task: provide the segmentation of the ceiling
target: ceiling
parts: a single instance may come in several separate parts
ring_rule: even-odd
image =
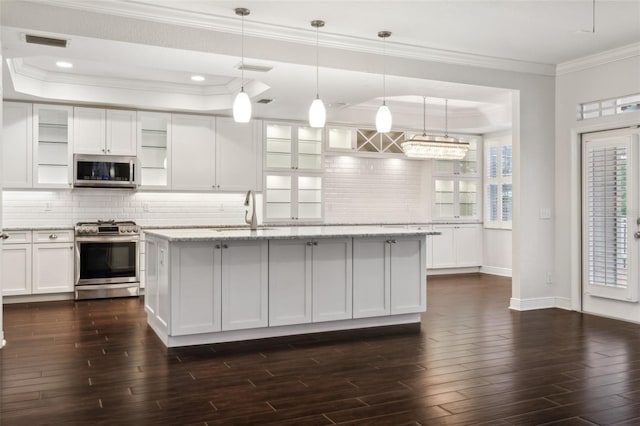
[[[232,12],[236,6],[252,9],[245,22],[246,63],[273,68],[267,72],[245,72],[245,88],[254,101],[262,98],[275,99],[270,105],[253,104],[256,117],[305,119],[308,104],[315,94],[315,31],[309,24],[312,19],[324,19],[327,25],[318,33],[322,55],[327,48],[381,54],[381,40],[375,36],[380,29],[394,32],[385,44],[385,58],[403,57],[475,64],[486,67],[552,75],[556,64],[640,41],[640,0],[596,2],[596,25],[592,34],[592,0],[543,1],[264,1],[230,2],[226,1],[130,0],[93,1],[69,0],[2,0],[5,98],[83,103],[228,114],[233,97],[240,85],[238,66],[240,19]],[[387,97],[397,124],[418,129],[422,124],[422,96],[428,96],[427,127],[443,128],[443,99],[450,99],[450,130],[481,133],[510,127],[510,92],[505,90],[391,75],[387,76]],[[328,121],[351,123],[371,122],[380,101],[382,77],[379,64],[365,66],[367,72],[320,65],[320,94],[328,105]],[[130,26],[118,31],[123,16],[157,24],[156,31],[172,26],[209,31],[229,35],[216,46],[198,47],[199,40],[184,40],[178,48],[142,39],[143,31]],[[257,54],[257,40],[290,41],[304,46],[312,57],[299,61],[270,61],[262,50]],[[25,32],[70,39],[69,47],[64,49],[25,44]],[[54,65],[60,58],[74,63],[73,69],[60,69]],[[206,77],[205,82],[193,82],[188,78],[195,73]]]

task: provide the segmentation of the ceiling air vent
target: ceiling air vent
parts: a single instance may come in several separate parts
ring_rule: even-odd
[[[274,68],[270,66],[259,65],[253,64],[249,64],[245,62],[244,64],[240,63],[236,66],[237,69],[246,71],[261,72],[266,72],[270,71]]]
[[[69,40],[63,39],[59,39],[46,37],[38,36],[27,34],[25,37],[27,43],[49,46],[66,48]]]
[[[274,101],[272,100],[274,99],[270,99],[264,98],[259,100],[258,99],[257,103],[262,104],[268,104]]]

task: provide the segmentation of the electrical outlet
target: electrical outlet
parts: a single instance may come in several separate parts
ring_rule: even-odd
[[[552,280],[552,274],[551,272],[547,272],[546,275],[546,284],[551,285],[553,281]]]

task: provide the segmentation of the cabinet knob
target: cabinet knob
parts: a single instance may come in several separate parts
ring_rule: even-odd
[[[107,149],[107,153],[110,153],[111,152],[110,149]]]
[[[1,237],[4,241],[5,240],[9,238],[9,234],[5,233],[7,232],[3,232],[0,235],[0,239]]]
[[[49,237],[49,239],[56,239],[59,237],[55,234],[50,234]]]
[[[227,249],[228,247],[228,245],[226,244],[224,244],[222,245],[223,249]]]
[[[68,247],[71,249],[69,250],[73,250],[73,246]]]
[[[313,244],[313,242],[307,242],[306,245],[308,246],[312,246]]]
[[[222,247],[218,244],[216,245],[215,246],[216,249],[220,249]]]
[[[313,244],[313,246],[318,246],[318,242],[314,241]]]

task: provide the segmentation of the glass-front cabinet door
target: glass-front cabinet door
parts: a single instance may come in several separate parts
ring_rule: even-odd
[[[293,125],[268,123],[266,129],[265,169],[276,170],[308,170],[319,171],[323,169],[323,129],[319,129]]]
[[[170,187],[170,176],[171,158],[170,154],[171,142],[171,115],[167,113],[143,112],[139,112],[138,117],[138,146],[139,160],[138,165],[140,172],[140,183],[141,187],[151,189],[155,188],[161,189]]]
[[[474,220],[479,219],[479,190],[480,186],[478,181],[474,179],[456,179],[436,178],[434,181],[434,195],[433,218],[435,220],[451,219]]]
[[[265,208],[264,217],[266,222],[316,222],[322,220],[323,216],[322,199],[322,175],[309,175],[281,173],[276,173],[265,174]]]
[[[73,167],[72,154],[73,116],[73,108],[68,106],[48,105],[40,105],[36,104],[33,109],[34,143],[33,163],[34,177],[34,187],[59,188],[68,188],[72,186]]]

